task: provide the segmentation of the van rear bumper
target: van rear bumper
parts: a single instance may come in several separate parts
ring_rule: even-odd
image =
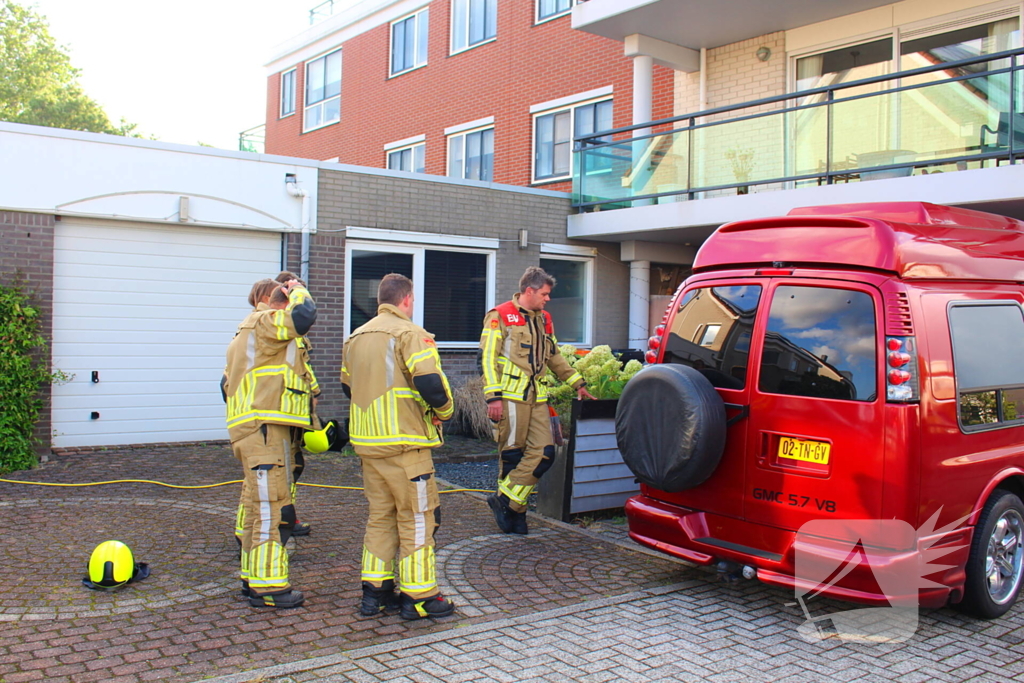
[[[630,537],[639,544],[698,565],[709,565],[721,559],[755,567],[759,579],[765,583],[791,589],[801,595],[818,593],[819,583],[796,577],[797,532],[673,505],[640,494],[630,499],[625,506]],[[844,600],[872,605],[915,604],[924,607],[938,607],[961,600],[965,576],[963,568],[969,555],[972,527],[967,527],[945,535],[936,546],[950,549],[933,562],[941,568],[919,584],[917,596],[885,595],[880,589],[875,572],[885,572],[889,575],[911,576],[920,573],[921,552],[868,548],[863,549],[869,564],[857,564],[837,583],[821,590],[820,594]],[[802,566],[816,563],[838,565],[850,551],[850,543],[803,535],[798,539]]]

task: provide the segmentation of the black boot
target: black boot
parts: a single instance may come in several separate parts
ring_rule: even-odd
[[[454,603],[445,599],[440,594],[424,599],[415,599],[402,592],[400,603],[400,613],[402,618],[408,620],[445,617],[453,615],[455,611]]]
[[[300,537],[301,536],[308,536],[311,531],[311,524],[306,522],[299,522],[297,521],[292,528],[292,536]]]
[[[240,592],[242,597],[248,598],[252,595],[250,587],[247,581],[241,580],[241,588]]]
[[[395,581],[390,579],[383,582],[379,589],[367,581],[362,582],[362,599],[360,605],[360,614],[364,616],[375,616],[381,613],[392,614],[400,610],[399,597],[395,592]]]
[[[514,514],[510,507],[508,498],[502,494],[495,493],[488,496],[487,501],[494,514],[495,520],[498,527],[503,533],[513,533]]]
[[[521,512],[511,512],[512,516],[511,533],[522,535],[528,535],[527,514],[525,510]]]
[[[304,595],[299,591],[293,589],[283,593],[263,595],[258,595],[250,591],[249,604],[254,607],[285,608],[293,608],[301,606],[304,602]]]

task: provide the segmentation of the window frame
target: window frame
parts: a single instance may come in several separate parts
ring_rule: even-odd
[[[581,1],[579,0],[569,0],[569,4],[568,8],[543,17],[541,15],[541,4],[542,0],[535,0],[534,25],[539,25],[567,15],[571,13],[573,7]]]
[[[449,56],[456,55],[497,40],[497,22],[498,0],[485,0],[485,2],[493,2],[495,17],[495,31],[494,35],[472,44],[469,41],[469,32],[471,21],[469,0],[451,0],[449,7],[450,22],[449,39]],[[456,28],[455,24],[456,18],[455,4],[458,2],[467,2],[466,23],[464,28],[465,40],[465,46],[456,48]]]
[[[584,264],[584,290],[585,295],[583,319],[584,323],[584,339],[579,342],[564,342],[559,338],[559,345],[570,344],[578,348],[592,348],[593,344],[594,324],[594,295],[595,291],[594,282],[595,260],[593,256],[576,255],[561,253],[546,252],[542,247],[538,260],[538,266],[541,260],[556,260],[580,262]],[[558,338],[558,320],[553,320],[556,338]]]
[[[457,176],[450,175],[452,144],[453,139],[460,137],[464,138],[469,135],[476,133],[481,133],[487,130],[495,131],[495,127],[494,122],[481,126],[453,132],[446,134],[446,158],[445,173],[446,177],[455,178],[462,180],[473,180],[479,182],[495,182],[494,177],[494,167],[493,160],[495,155],[492,149],[492,166],[490,170],[490,177],[487,181],[475,178],[466,178],[465,173],[467,158],[465,151],[466,147],[464,139],[463,144],[463,157],[461,174]]]
[[[572,143],[576,136],[576,129],[577,109],[606,102],[612,102],[612,114],[614,122],[614,94],[610,94],[597,97],[593,97],[551,108],[532,111],[531,178],[531,184],[543,184],[570,180],[574,177],[575,167],[575,157],[572,147]],[[555,116],[566,111],[569,115],[569,166],[567,174],[538,177],[537,173],[538,151],[538,120],[547,116]]]
[[[323,53],[311,59],[307,60],[304,64],[303,116],[303,133],[311,132],[341,122],[341,91],[343,68],[341,60],[342,48],[339,47]],[[326,62],[327,58],[336,53],[339,55],[339,92],[337,96],[329,98],[325,98],[311,105],[307,102],[307,96],[309,80],[309,69],[311,64],[320,60],[324,60],[326,70]],[[306,127],[306,112],[313,107],[322,107],[328,102],[336,98],[339,102],[338,113],[338,118],[329,122],[325,122],[313,127]]]
[[[966,435],[1005,429],[1018,428],[1024,426],[1024,417],[1013,420],[999,420],[993,423],[985,423],[973,425],[967,425],[963,423],[960,403],[962,394],[994,391],[995,395],[997,414],[1002,412],[1001,397],[1003,390],[1024,388],[1024,385],[1007,384],[996,387],[983,387],[973,388],[968,391],[962,391],[960,377],[957,371],[957,358],[956,341],[953,331],[953,322],[951,316],[953,309],[958,308],[999,306],[1016,308],[1024,320],[1024,306],[1018,301],[1014,299],[987,299],[985,300],[954,300],[947,303],[946,316],[946,323],[948,327],[954,387],[954,401],[957,421],[960,432]]]
[[[402,172],[419,173],[426,173],[425,168],[425,140],[413,143],[389,148],[385,147],[385,168],[388,170],[394,170]],[[416,148],[422,148],[423,152],[424,166],[422,171],[413,170],[407,171],[400,169],[390,167],[391,154],[399,154],[410,149],[415,163]]]
[[[451,244],[455,240],[462,240],[457,236],[448,236],[429,233],[407,233],[421,236],[417,242],[403,242],[373,239],[372,236],[346,239],[345,249],[344,306],[343,340],[347,340],[352,334],[351,323],[352,260],[354,251],[366,251],[411,254],[413,258],[413,273],[414,309],[412,319],[417,325],[423,326],[424,303],[425,251],[439,251],[481,254],[487,256],[485,296],[485,309],[481,311],[481,321],[486,311],[495,306],[496,261],[497,249]],[[476,349],[479,344],[478,332],[474,339],[463,341],[437,341],[438,349]],[[349,227],[349,231],[359,235],[358,230]],[[361,230],[368,233],[372,230]]]
[[[280,73],[279,78],[279,101],[278,118],[281,119],[293,116],[297,113],[297,67],[293,67]],[[290,83],[291,109],[288,113],[284,111],[285,93],[285,77],[291,75]]]
[[[429,4],[419,9],[391,22],[389,32],[388,77],[393,78],[424,67],[429,63]],[[414,33],[415,39],[413,52],[414,56],[414,65],[398,71],[394,71],[395,28],[397,24],[407,21],[412,18],[416,19],[416,27]],[[424,60],[421,64],[416,62],[420,49],[419,44],[421,15],[427,15],[428,33],[424,50]]]

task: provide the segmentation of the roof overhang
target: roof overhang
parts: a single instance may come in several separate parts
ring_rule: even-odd
[[[589,0],[573,7],[572,28],[620,41],[631,35],[640,34],[690,49],[711,48],[729,44],[777,31],[787,30],[820,22],[891,4],[893,0],[717,0],[711,3],[704,0]]]

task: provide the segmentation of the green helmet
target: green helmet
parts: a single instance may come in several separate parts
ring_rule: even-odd
[[[93,551],[88,564],[88,576],[83,579],[83,585],[92,589],[109,589],[118,587],[136,579],[140,580],[146,578],[149,574],[148,564],[136,563],[129,547],[120,541],[110,540],[99,544]]]
[[[303,437],[305,448],[313,453],[321,453],[328,450],[335,451],[341,451],[349,440],[347,432],[338,420],[328,420],[320,430],[314,430],[306,431]]]

